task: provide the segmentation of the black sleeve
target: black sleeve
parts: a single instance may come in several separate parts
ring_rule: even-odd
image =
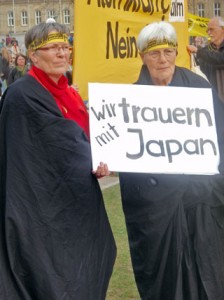
[[[9,85],[15,81],[15,77],[14,79],[15,75],[15,73],[16,73],[14,68],[12,69],[11,69],[8,76],[7,85]]]
[[[219,171],[223,176],[224,174],[224,150],[223,152],[224,146],[224,104],[218,97],[218,96],[215,90],[214,89],[212,90],[213,94],[213,102],[215,115],[216,123],[216,128],[218,141],[219,147],[220,156]]]
[[[217,66],[224,68],[224,51],[216,51],[211,49],[211,50],[207,47],[202,48],[198,49],[197,54],[197,58],[200,62],[201,60],[205,61],[208,65],[209,64],[219,67]]]

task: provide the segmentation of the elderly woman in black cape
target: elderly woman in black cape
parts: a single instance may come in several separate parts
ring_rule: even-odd
[[[91,150],[90,152],[88,113],[82,100],[77,92],[68,85],[67,78],[63,75],[67,69],[70,51],[68,39],[69,32],[66,26],[56,23],[42,23],[33,27],[25,34],[25,42],[33,68],[28,73],[8,87],[1,102],[0,115],[0,268],[0,300],[92,300],[105,299],[107,288],[114,264],[116,249],[112,232],[109,224],[97,178],[109,174],[107,166],[102,162],[96,170],[92,171]]]
[[[224,142],[224,106],[214,93],[213,98],[216,124],[220,154],[219,175],[197,175],[159,174],[159,165],[157,174],[120,173],[120,178],[122,201],[127,227],[131,256],[135,278],[141,298],[145,300],[224,300],[224,174],[223,164]],[[207,81],[189,70],[175,65],[177,53],[177,37],[174,27],[166,22],[155,22],[144,27],[138,37],[137,44],[143,64],[137,84],[146,85],[189,87],[202,88],[211,88]]]

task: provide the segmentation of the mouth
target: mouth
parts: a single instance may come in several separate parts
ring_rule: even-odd
[[[158,71],[163,71],[168,69],[170,67],[162,67],[158,68]]]
[[[65,67],[68,65],[64,62],[59,62],[54,64],[56,65],[54,66],[61,67]]]

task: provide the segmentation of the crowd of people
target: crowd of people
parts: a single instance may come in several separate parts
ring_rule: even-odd
[[[1,95],[3,94],[7,87],[8,86],[17,79],[21,77],[28,71],[29,67],[28,58],[24,52],[19,45],[19,44],[15,37],[11,38],[7,35],[6,39],[2,39],[0,47],[0,79]]]
[[[25,75],[29,71],[31,62],[27,54],[27,49],[22,43],[20,46],[18,41],[15,37],[11,37],[7,34],[6,39],[2,39],[0,46],[0,98],[4,92],[9,85],[19,78]],[[70,60],[69,64],[68,69],[65,74],[68,79],[69,85],[72,85],[72,51],[70,51]],[[73,40],[69,39],[70,46],[72,46],[72,41]],[[75,89],[78,86],[74,85]]]
[[[98,179],[111,173],[106,162],[100,162],[96,170],[92,170],[91,150],[88,112],[79,94],[68,82],[66,75],[70,58],[69,32],[65,25],[54,22],[46,22],[34,26],[25,34],[25,44],[27,51],[27,57],[18,52],[13,60],[12,53],[2,51],[8,70],[1,73],[7,77],[8,85],[0,104],[0,300],[7,300],[77,300],[105,300],[110,278],[113,271],[116,255],[116,245],[106,211]],[[224,300],[224,112],[224,105],[220,98],[219,86],[215,85],[189,70],[175,65],[178,52],[178,38],[174,27],[169,22],[161,21],[152,23],[142,28],[138,36],[137,45],[142,64],[136,84],[143,85],[183,87],[211,89],[220,157],[219,174],[209,175],[160,174],[159,165],[157,174],[147,173],[123,172],[119,174],[122,205],[127,229],[130,252],[136,284],[141,300]],[[219,18],[213,18],[208,25],[209,44],[204,47],[210,61],[206,61],[215,72],[222,68],[222,62],[224,35],[224,25]],[[196,52],[199,58],[199,50],[188,46],[188,52]],[[28,58],[31,68],[26,69]],[[219,63],[215,62],[214,56],[218,57]],[[13,62],[13,68],[8,67]]]

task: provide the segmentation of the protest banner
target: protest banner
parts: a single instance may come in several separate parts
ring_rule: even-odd
[[[107,163],[110,171],[127,172],[166,173],[195,174],[214,174],[218,173],[219,154],[211,89],[206,89],[179,87],[121,84],[89,83],[89,105],[91,140],[93,163],[93,169],[96,169],[100,161]]]
[[[209,20],[209,18],[207,18],[199,17],[199,16],[188,13],[188,31],[190,36],[201,36],[206,37],[208,36],[207,31],[208,24]]]
[[[186,67],[190,67],[190,59],[185,47],[188,45],[188,29],[187,0],[150,0],[146,1],[132,0],[85,0],[81,1],[75,1],[75,18],[74,22],[75,28],[73,76],[74,81],[79,87],[80,94],[84,100],[88,100],[88,82],[128,83],[132,83],[137,80],[140,69],[142,63],[137,50],[136,39],[141,29],[146,25],[152,22],[163,20],[171,22],[176,29],[178,37],[178,49],[177,64]]]

